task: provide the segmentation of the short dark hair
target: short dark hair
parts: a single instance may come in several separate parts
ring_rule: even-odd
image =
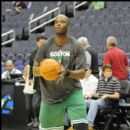
[[[112,70],[112,66],[109,64],[105,64],[104,66],[103,64],[102,71],[106,71],[104,70],[108,69]]]
[[[41,40],[39,39],[43,39],[47,40],[47,37],[43,35],[41,35],[37,37],[36,40],[37,41]]]

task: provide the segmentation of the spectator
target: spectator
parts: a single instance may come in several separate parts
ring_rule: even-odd
[[[2,74],[2,79],[10,79],[10,74],[22,74],[22,72],[20,70],[16,69],[14,65],[12,60],[7,60],[5,64],[6,68],[6,72],[5,70]]]
[[[83,94],[85,99],[88,99],[92,97],[92,94],[93,96],[96,92],[98,83],[98,79],[92,74],[91,73],[92,71],[89,67],[86,71],[85,78],[81,80],[80,80],[82,88],[83,88]]]
[[[128,78],[128,59],[125,53],[126,52],[124,52],[120,49],[117,47],[117,40],[114,36],[110,36],[109,38],[108,36],[106,43],[108,50],[104,55],[103,65],[104,64],[111,64],[112,66],[112,70],[113,76],[114,76],[120,80],[127,80]]]
[[[39,117],[38,119],[39,115],[40,106],[41,98],[41,94],[40,90],[39,77],[35,77],[33,82],[33,75],[32,71],[33,61],[37,52],[38,48],[42,45],[46,43],[45,42],[47,38],[44,36],[38,36],[36,40],[37,49],[32,52],[30,57],[30,61],[29,66],[30,64],[29,78],[28,83],[30,84],[34,83],[33,85],[33,89],[36,90],[35,93],[30,93],[32,94],[25,92],[25,94],[26,108],[28,117],[28,121],[27,126],[29,127],[33,126],[34,127],[38,127],[39,125]],[[29,87],[31,86],[26,86]]]
[[[99,77],[99,73],[98,60],[98,54],[93,47],[91,47],[89,43],[87,38],[85,37],[80,37],[78,40],[78,41],[83,49],[85,50],[87,64],[91,69],[92,70],[92,74],[98,78]]]
[[[96,9],[104,9],[105,7],[105,2],[103,1],[94,1],[89,4],[89,8]]]
[[[19,13],[24,9],[26,9],[26,3],[25,5],[24,1],[20,1],[18,2],[13,2],[13,10],[14,10],[18,13]]]
[[[102,67],[103,77],[100,78],[98,82],[98,84],[97,93],[92,97],[97,97],[97,99],[90,99],[86,100],[86,105],[88,109],[88,114],[87,118],[88,124],[88,130],[95,130],[93,129],[94,125],[94,121],[97,114],[98,109],[101,108],[107,108],[107,107],[112,105],[112,99],[119,99],[120,91],[120,84],[118,80],[114,77],[112,75],[112,69],[111,65],[107,64]]]
[[[40,110],[40,130],[46,129],[54,130],[63,129],[64,127],[64,123],[65,113],[67,109],[67,111],[69,116],[72,124],[74,125],[75,130],[87,130],[87,122],[86,117],[87,117],[85,104],[84,99],[82,93],[81,86],[79,80],[80,79],[84,78],[85,75],[86,65],[85,53],[83,49],[78,44],[76,39],[72,37],[67,35],[68,30],[69,28],[70,22],[68,17],[62,14],[59,14],[56,18],[54,23],[55,35],[49,39],[45,45],[40,47],[34,61],[34,68],[33,68],[35,76],[39,75],[38,67],[41,61],[45,59],[46,58],[52,58],[59,61],[62,65],[63,68],[57,76],[57,80],[49,81],[48,81],[41,77],[40,80],[41,94],[42,98]]]

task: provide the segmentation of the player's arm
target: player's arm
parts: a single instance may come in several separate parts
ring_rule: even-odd
[[[87,67],[86,56],[85,57],[85,52],[83,48],[81,48],[81,47],[78,43],[74,45],[76,45],[76,56],[74,58],[75,69],[71,70],[66,70],[65,76],[67,76],[74,79],[83,79],[85,76],[86,71]]]
[[[36,76],[40,76],[39,69],[39,63],[38,62],[34,62],[33,67],[33,76],[36,77]]]
[[[42,45],[38,50],[36,54],[34,59],[33,64],[32,71],[33,69],[33,75],[34,77],[39,76],[40,76],[39,68],[40,64],[44,59],[45,53],[45,45]]]
[[[78,70],[74,70],[72,71],[66,70],[64,75],[70,77],[70,78],[79,79],[83,79],[85,76],[85,71],[86,73],[85,69],[80,69]]]

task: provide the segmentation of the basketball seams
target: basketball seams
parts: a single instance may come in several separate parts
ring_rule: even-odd
[[[53,59],[46,59],[42,62],[41,63],[39,68],[40,74],[44,79],[49,80],[55,80],[56,79],[59,72],[59,70],[63,69],[62,68],[60,63]]]

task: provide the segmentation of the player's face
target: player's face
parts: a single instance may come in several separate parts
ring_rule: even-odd
[[[67,20],[63,17],[57,17],[55,21],[54,27],[55,29],[56,34],[61,35],[65,35],[67,33],[69,25]]]

